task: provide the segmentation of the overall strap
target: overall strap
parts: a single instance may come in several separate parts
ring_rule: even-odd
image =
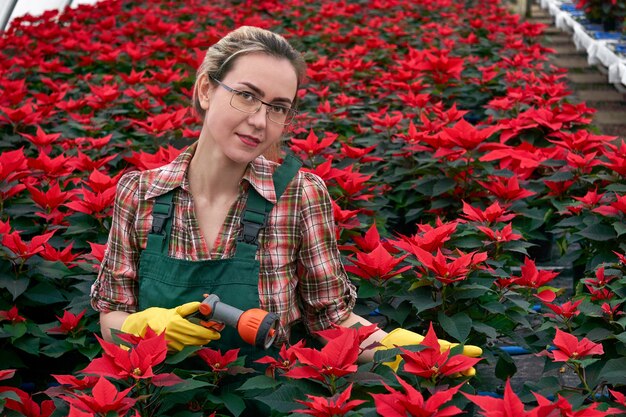
[[[175,189],[155,198],[156,199],[152,211],[153,221],[147,239],[147,244],[146,248],[156,252],[159,252],[168,257],[169,247],[169,238],[171,231],[172,223],[171,219],[173,211],[173,197]]]
[[[237,240],[235,257],[245,257],[249,259],[254,259],[258,245],[258,237],[260,230],[266,226],[267,222],[267,217],[275,205],[262,197],[253,187],[249,187],[247,203],[241,218],[242,227],[242,231]],[[282,195],[290,181],[294,178],[303,163],[294,155],[290,153],[286,155],[282,164],[278,166],[273,175],[273,179],[276,196],[277,202]]]

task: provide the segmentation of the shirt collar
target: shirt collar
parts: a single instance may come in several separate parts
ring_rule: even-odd
[[[170,163],[162,167],[155,169],[156,173],[151,185],[146,192],[146,199],[157,197],[164,194],[180,186],[182,188],[189,191],[189,186],[187,174],[189,164],[195,152],[197,142],[191,145]],[[278,164],[268,160],[264,156],[260,156],[248,164],[240,183],[240,188],[247,190],[248,184],[252,186],[260,195],[271,203],[275,204],[277,200],[272,176]]]
[[[259,156],[249,164],[242,179],[242,185],[244,181],[250,184],[260,195],[274,205],[277,201],[275,189],[272,175],[278,165],[274,162],[267,160],[264,156]]]

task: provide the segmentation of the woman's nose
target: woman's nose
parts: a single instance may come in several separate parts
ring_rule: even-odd
[[[265,127],[267,123],[267,117],[268,115],[266,105],[262,104],[258,111],[249,115],[248,119],[249,123],[256,127],[257,129],[261,129]]]

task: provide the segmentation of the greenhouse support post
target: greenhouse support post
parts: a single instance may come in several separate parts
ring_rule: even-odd
[[[19,0],[14,0],[10,1],[4,12],[2,16],[0,16],[0,32],[4,32],[7,25],[18,1]]]

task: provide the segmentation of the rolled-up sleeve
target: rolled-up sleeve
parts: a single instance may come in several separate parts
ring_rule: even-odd
[[[140,173],[136,171],[123,175],[118,182],[111,226],[106,251],[96,280],[91,289],[91,304],[94,309],[101,312],[120,311],[135,312],[137,308],[137,276],[139,255],[140,251],[135,226],[135,220],[139,201],[138,194]]]
[[[305,173],[301,202],[299,208],[302,238],[298,261],[299,276],[298,289],[302,303],[303,317],[309,331],[321,330],[343,321],[350,315],[356,300],[356,290],[345,272],[337,245],[334,220],[331,199],[327,189],[320,177],[310,173]]]

